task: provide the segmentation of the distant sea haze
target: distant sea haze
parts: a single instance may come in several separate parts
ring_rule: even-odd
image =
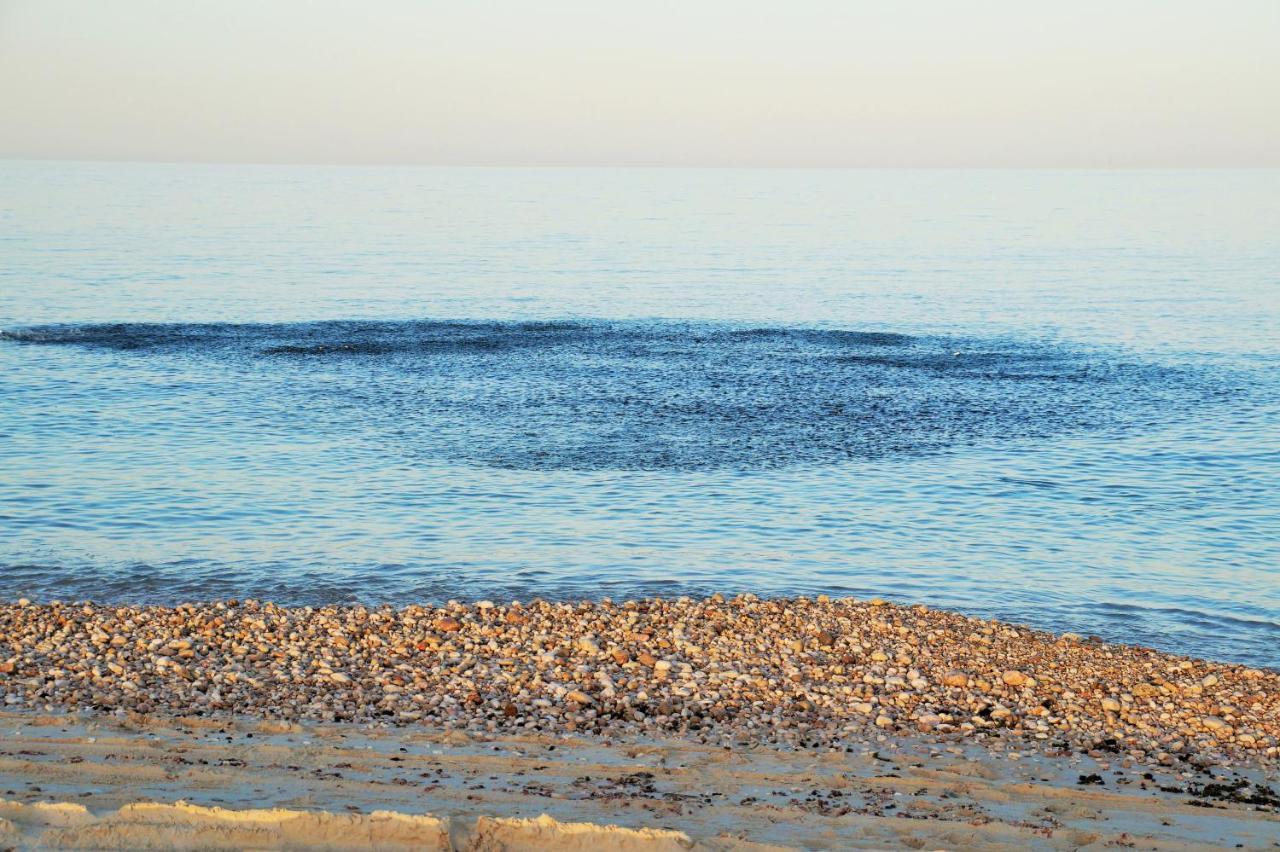
[[[1274,271],[1280,258],[1280,172],[1016,172],[378,169],[5,163],[0,258],[0,565],[7,597],[167,602],[237,596],[296,603],[723,593],[876,595],[1255,665],[1280,666],[1280,313]]]

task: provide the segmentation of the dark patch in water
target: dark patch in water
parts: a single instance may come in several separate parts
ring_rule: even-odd
[[[775,328],[754,328],[730,331],[730,335],[746,337],[799,340],[811,343],[841,346],[906,346],[915,340],[911,336],[897,333]]]
[[[371,343],[339,343],[335,344],[289,345],[274,346],[263,350],[264,355],[321,355],[354,354],[370,355],[385,354],[394,350],[382,345]]]
[[[1023,341],[920,336],[851,330],[740,328],[706,324],[569,322],[340,322],[281,324],[133,324],[46,326],[2,332],[3,339],[24,344],[64,345],[235,362],[280,379],[279,393],[294,403],[282,406],[282,429],[349,428],[405,456],[515,469],[757,469],[932,452],[958,445],[1048,437],[1083,430],[1131,428],[1163,419],[1207,394],[1204,383],[1185,371],[1117,359],[1114,353]]]

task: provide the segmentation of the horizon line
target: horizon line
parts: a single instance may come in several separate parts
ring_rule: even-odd
[[[954,164],[882,165],[727,164],[693,163],[680,164],[662,163],[534,163],[530,162],[452,163],[416,161],[249,160],[112,158],[0,156],[1,163],[104,165],[210,166],[376,168],[484,169],[683,170],[800,171],[1259,171],[1280,169],[1280,163],[1243,165],[1208,164],[1094,165],[1035,164],[1027,165],[958,165]]]

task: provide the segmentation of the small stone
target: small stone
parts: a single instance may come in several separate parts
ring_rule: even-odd
[[[1014,687],[1026,685],[1029,679],[1027,675],[1017,670],[1005,670],[1001,677],[1004,683]]]
[[[576,703],[580,705],[587,705],[595,703],[593,698],[581,690],[572,690],[565,694],[565,699]]]
[[[447,616],[436,619],[434,623],[434,628],[442,632],[458,632],[461,628],[461,624],[457,619]]]
[[[351,683],[351,678],[346,674],[339,672],[335,672],[329,675],[329,679],[333,682],[339,684],[347,684]]]
[[[1122,706],[1120,702],[1114,698],[1109,696],[1103,698],[1101,701],[1101,705],[1104,711],[1115,713],[1121,712]]]
[[[950,670],[943,675],[943,684],[947,686],[960,687],[967,687],[970,679],[968,673],[960,670]]]
[[[916,719],[917,726],[920,731],[925,732],[931,731],[943,722],[941,718],[938,714],[927,713],[920,716]]]

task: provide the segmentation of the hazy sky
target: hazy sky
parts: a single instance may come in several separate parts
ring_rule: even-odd
[[[0,157],[166,160],[544,165],[981,166],[1280,166],[1280,0],[865,0],[685,0],[679,3],[605,0],[417,0],[0,0]]]

